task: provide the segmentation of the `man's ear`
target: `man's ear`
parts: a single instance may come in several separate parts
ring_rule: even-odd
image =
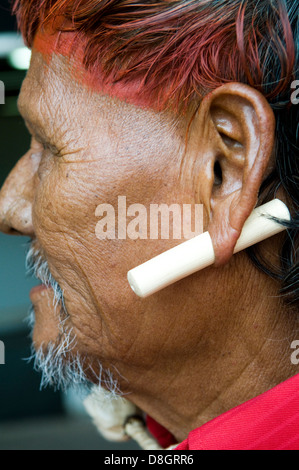
[[[261,93],[246,85],[238,83],[229,83],[208,94],[203,100],[192,123],[191,138],[193,142],[192,146],[196,162],[193,167],[193,178],[195,168],[197,181],[196,188],[208,214],[208,224],[207,229],[212,237],[216,260],[215,265],[221,265],[227,262],[233,254],[233,250],[242,230],[244,223],[256,205],[260,186],[266,174],[273,151],[275,127],[275,118],[270,106]]]

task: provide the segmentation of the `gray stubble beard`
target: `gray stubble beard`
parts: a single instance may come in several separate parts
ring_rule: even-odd
[[[59,336],[55,342],[50,342],[46,345],[42,344],[37,350],[32,342],[31,355],[27,361],[33,361],[34,369],[41,374],[41,389],[50,386],[56,390],[60,389],[65,390],[69,388],[77,388],[89,390],[93,384],[87,377],[87,373],[94,376],[96,384],[104,387],[115,397],[121,394],[118,385],[109,369],[104,371],[100,363],[97,364],[97,374],[88,363],[87,359],[75,351],[76,343],[76,336],[73,331],[73,329],[66,326],[66,322],[70,317],[67,311],[64,300],[64,293],[50,272],[48,264],[44,259],[40,251],[34,248],[33,243],[31,243],[26,259],[26,267],[29,274],[33,275],[45,285],[52,288],[54,294],[53,307],[58,314],[59,322]],[[27,319],[30,328],[32,332],[35,324],[35,315],[33,305]]]

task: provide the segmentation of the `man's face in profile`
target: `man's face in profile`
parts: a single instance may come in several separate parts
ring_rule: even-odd
[[[179,242],[171,240],[133,240],[129,239],[99,240],[94,230],[99,219],[95,214],[98,205],[106,203],[115,207],[117,220],[118,196],[126,196],[127,204],[142,203],[146,208],[152,203],[193,203],[193,198],[180,186],[179,177],[184,147],[184,128],[182,123],[178,124],[170,113],[158,113],[96,91],[74,79],[74,65],[66,56],[55,54],[50,58],[33,48],[31,66],[22,88],[19,100],[19,108],[32,136],[31,148],[22,159],[6,184],[6,194],[14,184],[19,192],[15,196],[19,209],[9,213],[14,220],[15,229],[33,238],[28,263],[44,284],[30,293],[36,315],[33,336],[35,348],[45,350],[51,345],[53,351],[64,342],[72,352],[88,359],[85,363],[89,379],[96,380],[100,365],[110,369],[112,364],[146,365],[163,349],[166,356],[180,350],[188,336],[181,331],[176,345],[167,342],[175,320],[180,330],[180,316],[189,303],[175,289],[142,301],[132,292],[127,282],[127,271]]]
[[[103,369],[119,380],[122,391],[130,391],[131,383],[142,390],[144,381],[153,384],[161,371],[166,386],[175,372],[177,363],[188,351],[196,351],[207,362],[217,353],[216,341],[231,343],[236,339],[233,332],[251,320],[245,315],[226,316],[236,298],[229,293],[245,293],[236,273],[241,272],[243,278],[250,277],[253,268],[243,271],[249,264],[244,254],[221,270],[211,268],[186,279],[146,299],[140,299],[132,292],[127,281],[127,271],[177,244],[179,240],[161,240],[120,238],[99,240],[96,235],[97,217],[96,210],[99,205],[108,204],[114,207],[117,221],[118,197],[125,195],[127,206],[138,203],[148,208],[150,204],[187,204],[202,203],[199,193],[214,184],[215,193],[221,197],[221,181],[204,170],[200,183],[194,186],[194,168],[190,162],[192,154],[196,155],[197,164],[206,166],[204,159],[197,158],[198,148],[203,145],[199,127],[192,135],[186,152],[186,135],[191,116],[179,117],[168,111],[158,112],[135,102],[135,88],[117,88],[115,95],[107,93],[90,81],[79,52],[71,57],[59,51],[45,52],[45,38],[40,38],[33,49],[31,65],[20,94],[19,108],[32,136],[31,148],[9,177],[2,191],[2,208],[12,229],[32,237],[32,244],[27,263],[43,284],[30,293],[35,312],[33,341],[41,368],[48,373],[42,380],[46,383],[62,385],[85,378],[98,383]],[[239,159],[228,188],[238,189]],[[74,366],[71,374],[66,366],[67,361]],[[223,117],[220,113],[220,128],[223,129]],[[234,145],[239,153],[244,147]],[[168,371],[170,359],[174,368]],[[209,137],[207,145],[215,140]],[[224,282],[227,295],[223,295]],[[186,360],[186,373],[190,371]],[[231,366],[237,368],[237,360]]]

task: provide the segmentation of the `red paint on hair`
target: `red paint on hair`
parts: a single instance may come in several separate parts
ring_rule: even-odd
[[[14,8],[23,34],[31,47],[37,32],[51,24],[54,29],[69,34],[76,34],[85,41],[83,56],[84,64],[93,78],[91,82],[95,85],[98,78],[108,86],[118,83],[123,89],[132,85],[136,96],[160,110],[168,105],[178,108],[200,99],[208,92],[227,82],[244,82],[261,91],[270,102],[290,90],[290,83],[294,77],[295,49],[294,40],[284,0],[254,2],[246,0],[184,0],[154,0],[150,2],[143,0],[136,2],[128,0],[16,0]]]
[[[140,81],[132,81],[125,85],[122,81],[115,83],[107,82],[99,64],[94,71],[92,67],[87,69],[84,63],[84,52],[86,44],[86,38],[73,32],[63,32],[57,31],[48,25],[42,32],[38,31],[33,41],[33,47],[36,51],[41,53],[47,64],[50,64],[53,54],[65,56],[70,60],[71,64],[70,72],[74,80],[95,92],[110,95],[128,103],[147,108],[152,107],[152,103],[150,102],[138,92],[140,85]]]

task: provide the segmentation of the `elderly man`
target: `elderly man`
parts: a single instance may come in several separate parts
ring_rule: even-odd
[[[299,446],[298,425],[298,365],[291,359],[293,342],[298,340],[298,106],[292,103],[298,69],[298,0],[224,1],[205,0],[136,2],[128,0],[17,0],[15,6],[20,28],[32,52],[32,61],[19,98],[19,108],[32,136],[31,147],[7,178],[0,195],[0,228],[4,233],[30,236],[33,242],[27,261],[43,284],[30,293],[35,313],[33,336],[37,367],[43,372],[42,383],[60,386],[84,382],[98,384],[121,393],[143,412],[166,429],[183,448],[295,448]],[[215,264],[142,300],[133,293],[127,281],[127,271],[175,245],[179,240],[96,236],[96,207],[108,203],[117,210],[119,196],[125,196],[127,204],[203,204],[203,229],[211,234],[216,259]],[[279,235],[258,245],[258,250],[231,256],[246,220],[255,207],[276,196],[286,203],[292,215],[288,237]]]

